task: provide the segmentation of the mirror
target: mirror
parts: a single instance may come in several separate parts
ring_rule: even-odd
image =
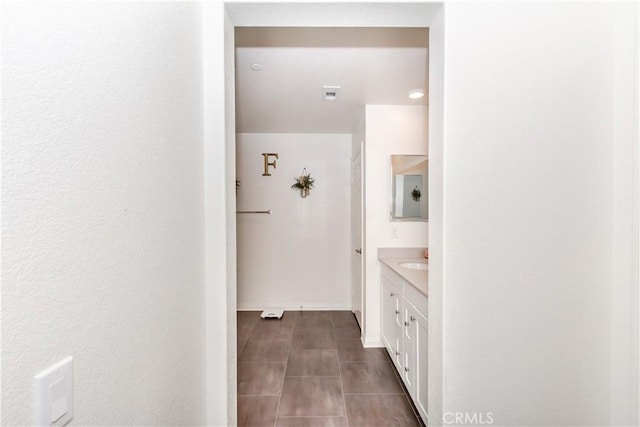
[[[392,182],[392,195],[391,220],[396,221],[428,221],[428,156],[424,155],[391,155]]]

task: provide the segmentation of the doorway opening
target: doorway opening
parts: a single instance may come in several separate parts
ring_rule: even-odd
[[[351,310],[364,330],[366,319],[363,248],[363,167],[365,140],[365,109],[367,105],[388,105],[390,114],[395,114],[392,106],[426,107],[428,97],[416,98],[408,96],[418,90],[428,94],[428,29],[419,28],[235,27],[236,124],[236,147],[238,290],[238,310],[276,309],[295,310]],[[309,191],[297,192],[296,179],[302,176],[311,178],[313,186]],[[400,153],[403,149],[403,141],[389,141]],[[380,188],[381,198],[387,192]]]
[[[234,79],[235,30],[240,27],[263,27],[426,28],[440,28],[436,34],[441,34],[443,25],[442,4],[436,3],[395,4],[391,3],[300,4],[270,3],[249,4],[232,2],[224,4],[205,4],[203,9],[204,21],[224,23],[223,29],[219,25],[205,26],[204,39],[205,113],[205,133],[207,141],[205,148],[205,162],[215,166],[220,158],[225,159],[226,168],[207,167],[207,253],[219,254],[215,257],[209,257],[207,271],[221,273],[225,280],[219,281],[220,275],[208,274],[207,300],[207,325],[225,324],[224,328],[214,328],[207,338],[207,357],[211,362],[226,359],[226,380],[221,382],[219,366],[207,371],[208,419],[209,424],[235,424],[237,403],[236,338],[237,330],[235,322],[236,300],[238,296],[236,274],[236,243],[235,167],[236,162],[235,141],[236,128],[235,105],[237,97]],[[441,136],[440,101],[434,103],[438,106],[430,116],[430,131]],[[438,49],[437,60],[430,65],[430,71],[441,66],[442,35],[437,37]],[[222,206],[215,202],[221,184],[227,189],[226,203]],[[438,369],[438,357],[430,356],[430,364]],[[217,331],[227,331],[226,341]],[[221,91],[227,93],[222,102],[219,96]],[[367,313],[363,313],[363,322],[366,328]],[[225,301],[218,300],[221,294],[227,295]],[[432,389],[438,394],[441,387],[437,385]],[[221,140],[227,141],[223,148],[218,144]],[[224,69],[217,68],[219,63],[225,63]],[[311,191],[310,200],[318,200]],[[440,346],[436,343],[433,348],[437,353]],[[430,138],[432,150],[435,138]],[[270,210],[259,206],[255,210]],[[438,304],[436,297],[430,303]],[[431,94],[429,104],[434,104]],[[227,343],[220,347],[221,340]],[[350,158],[346,168],[350,169]]]

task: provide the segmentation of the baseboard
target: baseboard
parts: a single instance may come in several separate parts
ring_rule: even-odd
[[[384,347],[384,345],[380,337],[362,337],[361,339],[363,347],[368,348],[380,348]]]
[[[261,311],[269,309],[283,309],[286,311],[352,311],[351,308],[352,307],[340,305],[333,306],[327,305],[301,306],[238,306],[236,311]]]

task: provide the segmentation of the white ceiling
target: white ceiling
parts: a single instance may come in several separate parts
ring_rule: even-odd
[[[407,105],[426,105],[427,96],[420,100],[410,100],[407,93],[415,88],[427,89],[427,63],[426,32],[421,32],[424,42],[416,43],[415,36],[397,37],[405,29],[387,29],[375,32],[355,29],[346,30],[308,29],[283,35],[281,30],[270,34],[266,28],[250,37],[237,36],[236,63],[236,111],[237,131],[241,133],[352,133],[366,104]],[[336,101],[323,101],[322,89],[324,85],[341,86]],[[253,71],[250,66],[256,63],[263,65],[262,71]],[[395,32],[395,37],[384,37]],[[336,42],[336,33],[342,41]]]

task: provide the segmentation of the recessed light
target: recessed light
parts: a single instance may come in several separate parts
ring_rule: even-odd
[[[408,96],[412,99],[419,99],[423,97],[424,97],[424,91],[421,89],[410,90]]]
[[[256,63],[254,63],[250,65],[250,68],[254,71],[261,71],[263,69],[263,65]]]

